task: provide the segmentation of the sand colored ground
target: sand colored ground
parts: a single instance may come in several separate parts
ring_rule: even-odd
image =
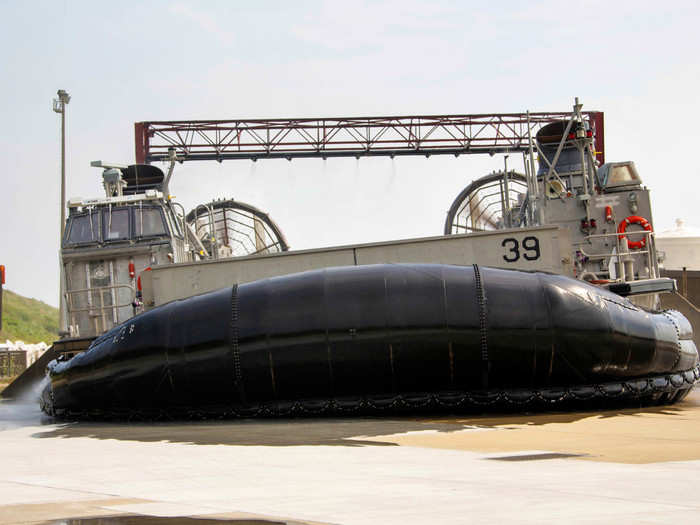
[[[543,451],[574,455],[583,460],[637,464],[700,459],[700,392],[696,389],[681,403],[669,406],[611,411],[509,415],[494,417],[442,418],[430,420],[436,423],[456,425],[460,430],[448,431],[427,430],[380,436],[361,436],[363,440],[407,446],[462,450],[493,453],[494,458],[508,458],[509,453],[522,453],[526,451]]]

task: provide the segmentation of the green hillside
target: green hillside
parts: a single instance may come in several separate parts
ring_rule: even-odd
[[[54,340],[58,339],[59,314],[57,309],[38,300],[23,297],[4,288],[2,302],[2,330],[0,330],[0,341],[4,342],[7,338],[12,341],[19,340],[29,343],[45,342],[50,345]]]

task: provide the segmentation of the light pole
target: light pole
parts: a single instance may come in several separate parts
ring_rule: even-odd
[[[70,96],[64,89],[59,89],[57,92],[58,99],[53,99],[53,111],[61,115],[61,185],[60,208],[60,229],[59,252],[64,233],[65,223],[65,116],[66,106],[70,101]],[[60,285],[59,308],[60,321],[59,330],[65,333],[66,329],[66,318],[63,299],[64,291],[64,274],[62,258],[59,254],[60,271]]]
[[[65,114],[66,106],[70,101],[70,96],[65,90],[59,89],[57,92],[58,98],[53,100],[53,108],[54,112],[61,114],[61,199],[60,203],[61,221],[60,230],[62,238],[64,232],[65,222]]]

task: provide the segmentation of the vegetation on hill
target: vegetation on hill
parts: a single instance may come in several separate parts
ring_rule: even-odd
[[[54,340],[58,339],[59,319],[58,309],[38,300],[24,297],[4,288],[2,300],[2,330],[0,330],[0,343],[8,339],[12,341],[19,340],[29,343],[45,342],[50,345]]]

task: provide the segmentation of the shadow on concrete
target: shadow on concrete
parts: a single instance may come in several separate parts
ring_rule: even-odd
[[[369,417],[356,418],[252,419],[224,421],[189,422],[115,423],[93,422],[62,423],[44,431],[33,434],[34,438],[63,438],[90,437],[96,439],[111,439],[146,442],[157,442],[162,441],[203,445],[274,446],[297,446],[320,445],[345,446],[396,446],[391,442],[371,441],[362,438],[421,431],[454,432],[467,429],[506,427],[520,425],[544,425],[552,423],[568,423],[591,417],[606,418],[635,415],[656,414],[679,416],[700,406],[700,392],[696,391],[679,404],[669,406],[629,407],[607,410],[599,409],[582,411],[496,414],[480,415],[469,414],[433,415],[426,414],[421,417],[395,417],[391,418]]]

